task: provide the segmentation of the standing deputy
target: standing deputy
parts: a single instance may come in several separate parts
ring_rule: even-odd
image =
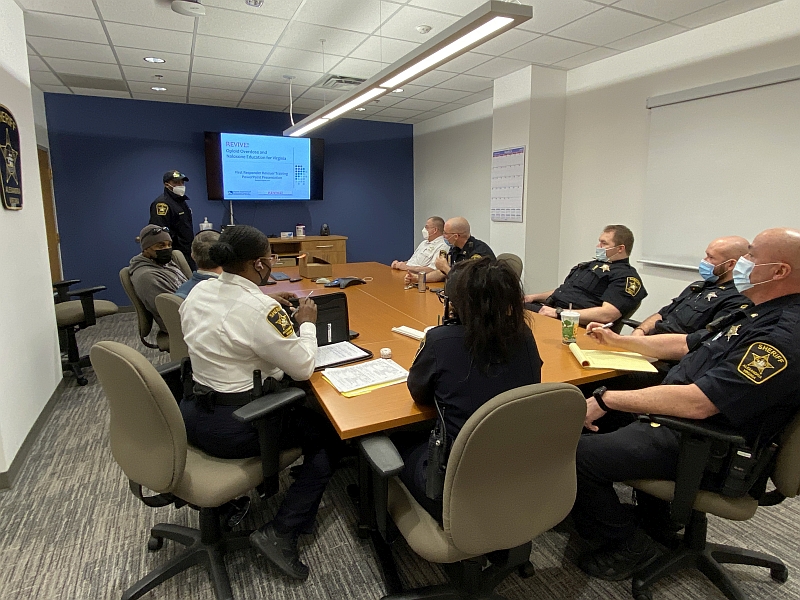
[[[173,242],[173,248],[182,252],[193,271],[198,268],[191,256],[191,246],[194,236],[194,232],[191,209],[187,204],[186,188],[185,183],[190,180],[182,173],[176,170],[166,172],[163,176],[164,192],[150,204],[150,224],[158,225],[169,229]]]
[[[647,295],[638,273],[628,260],[635,240],[633,234],[625,225],[610,225],[605,227],[598,240],[595,252],[595,260],[577,264],[570,272],[561,286],[554,290],[524,296],[528,309],[553,318],[558,318],[562,310],[572,307],[580,313],[580,323],[585,324],[594,321],[606,323],[616,321],[624,315],[630,314]]]
[[[621,337],[593,322],[586,328],[600,341],[615,345],[627,339],[653,357],[677,359],[686,354],[670,371],[661,385],[630,391],[612,391],[599,388],[587,400],[586,428],[596,431],[595,421],[610,409],[635,413],[661,414],[720,423],[739,432],[755,454],[772,443],[800,408],[800,231],[789,229],[769,229],[758,235],[750,246],[749,253],[738,260],[733,275],[736,288],[753,302],[753,308],[738,311],[715,331],[701,330],[689,335],[670,334],[642,337]],[[577,448],[577,498],[572,512],[579,534],[600,544],[599,549],[579,557],[578,566],[593,577],[611,580],[625,579],[657,557],[655,542],[637,526],[630,506],[621,503],[613,487],[614,482],[638,479],[675,479],[679,450],[679,435],[667,428],[636,422],[610,433],[582,435]]]

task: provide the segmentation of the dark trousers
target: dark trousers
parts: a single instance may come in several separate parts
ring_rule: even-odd
[[[343,445],[327,419],[307,407],[294,407],[285,413],[279,444],[279,449],[302,447],[304,462],[297,477],[288,490],[273,520],[275,526],[279,533],[294,531],[305,533],[312,532],[318,508],[326,486],[332,475],[341,453]],[[237,422],[231,415],[239,407],[218,405],[207,411],[191,398],[186,398],[180,405],[186,426],[188,442],[211,455],[222,458],[242,458],[260,456],[260,450],[257,431],[251,424]]]
[[[397,475],[418,503],[441,524],[442,520],[443,503],[441,498],[434,500],[427,498],[426,493],[428,446],[429,432],[420,431],[394,433],[391,438],[404,462],[403,470]]]
[[[633,507],[621,503],[613,487],[613,483],[634,479],[675,479],[679,447],[679,435],[664,427],[652,427],[647,423],[635,422],[610,433],[582,435],[579,441],[576,460],[577,476],[577,497],[572,513],[577,530],[582,537],[612,544],[624,541],[634,533],[637,526]]]

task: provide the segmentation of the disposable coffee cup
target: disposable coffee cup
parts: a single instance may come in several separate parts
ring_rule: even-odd
[[[567,344],[576,343],[577,339],[577,333],[579,324],[580,312],[569,310],[564,310],[561,312],[562,332],[562,343]]]

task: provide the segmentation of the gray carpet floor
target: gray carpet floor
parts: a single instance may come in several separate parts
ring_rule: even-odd
[[[168,540],[163,549],[152,554],[145,549],[149,528],[160,521],[197,527],[197,513],[189,508],[148,508],[129,493],[126,479],[113,460],[108,447],[108,410],[104,395],[91,369],[87,370],[89,385],[79,388],[72,378],[65,380],[54,411],[37,441],[13,488],[0,493],[0,599],[91,599],[118,598],[126,587],[180,550]],[[301,553],[311,570],[309,581],[298,584],[280,575],[251,549],[234,554],[227,562],[236,599],[309,600],[345,599],[376,600],[385,592],[370,543],[355,535],[356,513],[345,488],[356,480],[355,463],[346,461],[330,483],[321,505],[316,535],[301,537]],[[781,557],[791,569],[787,584],[772,582],[766,569],[733,566],[730,570],[746,592],[754,599],[800,599],[800,557],[796,551],[800,534],[800,501],[788,500],[778,506],[760,509],[755,517],[746,523],[731,523],[710,516],[709,533],[710,540],[767,552]],[[524,580],[513,574],[497,590],[511,600],[536,599],[630,599],[630,582],[611,583],[587,578],[569,561],[578,546],[568,533],[551,531],[534,540],[531,558],[537,574]],[[110,339],[127,343],[158,364],[168,358],[144,347],[137,339],[134,314],[120,314],[107,318],[78,336],[83,350],[98,340]],[[214,594],[206,574],[197,566],[150,592],[145,598],[213,600]],[[653,589],[656,600],[724,597],[698,573],[684,572],[666,579]],[[429,585],[445,581],[441,569],[420,559],[400,539],[393,549],[404,584],[411,586]],[[270,518],[281,498],[281,493],[264,504],[256,498],[243,526],[257,527]],[[289,483],[284,473],[282,489]]]

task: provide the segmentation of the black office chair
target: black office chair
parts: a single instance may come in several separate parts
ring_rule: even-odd
[[[76,290],[69,290],[69,287],[81,281],[76,279],[53,283],[56,318],[59,334],[59,341],[61,353],[66,355],[66,359],[62,358],[62,370],[74,374],[79,385],[84,386],[89,382],[83,374],[83,369],[92,366],[88,355],[81,356],[77,342],[76,331],[95,325],[98,318],[118,313],[118,306],[111,301],[94,299],[94,294],[106,290],[106,286],[98,286]]]
[[[611,328],[611,330],[618,334],[620,333],[624,325],[630,325],[630,323],[638,323],[632,327],[637,327],[639,323],[630,319],[631,316],[636,313],[639,308],[641,304],[640,300],[633,308],[622,315],[614,324]]]

